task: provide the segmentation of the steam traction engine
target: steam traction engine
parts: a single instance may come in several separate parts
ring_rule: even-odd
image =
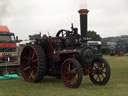
[[[79,87],[80,84],[82,79],[83,74],[85,75],[89,75],[91,81],[95,84],[101,85],[105,85],[108,81],[110,76],[110,69],[109,65],[106,60],[101,57],[96,55],[94,49],[87,45],[87,18],[88,10],[86,9],[83,9],[79,10],[80,15],[81,29],[81,35],[78,34],[77,29],[78,28],[71,27],[72,31],[62,29],[57,32],[56,37],[48,37],[45,35],[43,35],[42,39],[38,39],[33,42],[31,42],[31,44],[26,45],[22,51],[20,59],[20,66],[22,75],[25,81],[33,82],[37,82],[41,81],[43,77],[47,75],[52,76],[54,76],[63,80],[65,85],[70,88],[75,88]]]

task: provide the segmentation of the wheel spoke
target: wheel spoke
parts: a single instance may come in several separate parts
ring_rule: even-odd
[[[102,73],[101,76],[103,77],[103,81],[105,78],[103,74]]]
[[[33,65],[33,69],[38,69],[38,66]]]
[[[34,79],[32,78],[33,72],[33,71],[31,71],[28,79],[29,80]]]
[[[70,62],[68,65],[68,69],[69,73],[71,71],[70,67],[71,68]]]
[[[24,55],[23,58],[27,60],[29,60],[29,57],[28,57]]]
[[[98,72],[98,70],[94,64],[93,68],[94,66],[95,70],[97,70]]]
[[[71,80],[72,77],[69,75],[67,75],[66,80],[72,81]]]
[[[100,83],[101,81],[101,79],[99,74],[98,73],[99,81]]]
[[[102,70],[103,70],[107,67],[104,66],[102,66]]]
[[[71,70],[71,73],[76,73],[77,68],[75,68]]]
[[[31,66],[28,66],[23,69],[25,71],[31,68],[29,67]]]
[[[36,53],[35,50],[32,55],[32,60],[33,60]]]
[[[107,74],[106,72],[102,72],[102,73]]]
[[[92,73],[93,77],[98,74],[96,74],[96,73]]]
[[[97,82],[98,80],[98,73],[97,76],[95,79]]]
[[[38,61],[37,57],[36,59],[31,62],[36,63]]]

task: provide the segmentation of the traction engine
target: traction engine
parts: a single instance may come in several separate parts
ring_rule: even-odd
[[[25,81],[32,82],[40,82],[43,78],[45,76],[54,76],[54,77],[62,79],[65,85],[66,86],[70,88],[78,88],[82,80],[83,75],[89,75],[91,81],[95,84],[101,85],[105,85],[108,81],[110,77],[110,69],[109,65],[105,59],[98,55],[98,57],[95,53],[94,49],[87,44],[87,15],[89,11],[86,9],[82,9],[78,11],[80,14],[80,16],[81,34],[78,34],[78,29],[73,27],[73,25],[72,24],[71,30],[68,30],[62,29],[58,31],[55,37],[48,36],[44,35],[41,39],[37,39],[32,42],[24,47],[21,53],[20,60],[20,66],[22,75]]]

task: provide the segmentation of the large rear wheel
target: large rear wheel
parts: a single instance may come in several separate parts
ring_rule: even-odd
[[[75,88],[79,87],[79,86],[81,82],[83,73],[82,75],[82,69],[80,63],[75,59],[71,58],[66,60],[65,60],[62,66],[61,73],[62,76],[61,76],[63,80],[65,85],[70,88]]]
[[[110,77],[110,67],[107,61],[104,59],[100,57],[99,57],[95,59],[93,64],[92,65],[89,76],[91,81],[95,84],[101,85],[105,85],[108,81]]]
[[[37,82],[41,81],[44,76],[45,76],[46,70],[46,61],[45,54],[43,48],[39,47],[41,46],[35,45],[27,45],[22,51],[20,59],[20,63],[21,73],[25,81],[33,82]]]

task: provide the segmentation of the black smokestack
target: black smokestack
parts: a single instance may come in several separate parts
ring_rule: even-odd
[[[82,40],[85,40],[83,41],[87,40],[87,27],[88,29],[87,22],[87,15],[89,11],[88,9],[81,9],[78,11],[80,15],[80,22],[81,32]]]

